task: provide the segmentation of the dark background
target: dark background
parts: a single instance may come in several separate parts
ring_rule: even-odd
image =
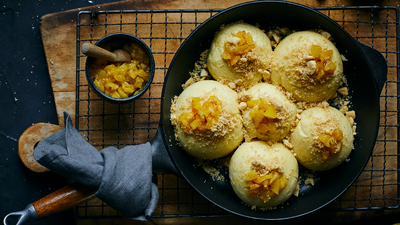
[[[66,179],[52,173],[39,174],[32,172],[23,165],[18,156],[18,139],[27,128],[36,123],[42,122],[58,124],[49,75],[39,28],[40,19],[43,15],[60,11],[96,5],[118,1],[116,0],[16,0],[4,1],[0,0],[0,218],[0,225],[3,219],[8,213],[22,210],[29,204],[58,189],[67,183]],[[74,211],[70,210],[39,221],[27,223],[44,225],[51,224],[63,225],[75,223]],[[367,218],[355,224],[363,224],[367,222],[379,224],[393,224],[399,221],[399,215],[394,215],[389,217],[372,219]],[[378,4],[382,2],[388,2],[395,6],[400,2],[393,0],[380,1],[365,0],[342,0],[344,5],[365,5]],[[16,224],[16,220],[9,220],[10,224]],[[317,1],[322,4],[324,0]]]
[[[23,165],[18,156],[18,140],[22,133],[31,125],[41,122],[58,124],[52,90],[42,42],[40,35],[39,23],[42,16],[46,14],[82,7],[90,6],[116,1],[103,0],[13,0],[11,1],[0,1],[0,216],[1,222],[7,213],[23,210],[29,204],[58,189],[66,184],[66,180],[58,175],[52,173],[38,174],[30,171]],[[35,222],[31,222],[28,224],[74,224],[75,221],[72,210]],[[16,220],[9,220],[10,224],[16,224]]]

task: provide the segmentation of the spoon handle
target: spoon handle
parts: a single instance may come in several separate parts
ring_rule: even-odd
[[[94,193],[98,190],[90,188],[78,183],[74,182],[40,199],[32,203],[33,207],[34,207],[39,220],[46,217],[66,210],[78,205],[91,199],[95,197]]]
[[[106,50],[93,44],[89,43],[84,43],[82,46],[81,50],[83,54],[84,54],[91,57],[105,59],[112,61],[114,61],[116,56],[116,54]]]

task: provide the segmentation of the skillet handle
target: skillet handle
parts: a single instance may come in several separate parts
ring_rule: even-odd
[[[166,144],[163,139],[163,133],[161,129],[162,124],[157,128],[157,132],[155,136],[151,142],[152,152],[152,171],[155,172],[162,172],[176,175],[177,176],[182,177],[181,173],[180,173],[176,167],[167,151]]]
[[[358,44],[365,55],[367,59],[368,62],[371,66],[372,71],[375,78],[375,84],[377,88],[379,94],[381,93],[385,83],[387,80],[387,72],[388,72],[386,60],[382,54],[377,50],[360,42],[358,42]]]

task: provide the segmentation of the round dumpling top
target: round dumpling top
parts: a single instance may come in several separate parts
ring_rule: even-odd
[[[307,101],[312,102],[328,100],[334,95],[340,85],[343,74],[343,65],[341,56],[334,44],[323,36],[315,32],[307,31],[300,31],[289,35],[281,41],[275,49],[271,67],[271,78],[272,82],[283,86],[287,91],[291,92],[297,101]]]
[[[295,158],[291,152],[281,144],[277,143],[271,146],[262,141],[257,141],[253,142],[245,142],[237,149],[230,160],[229,169],[229,175],[231,184],[236,195],[245,203],[253,207],[268,208],[274,207],[286,201],[296,190],[298,182],[298,164]]]
[[[192,156],[202,159],[213,159],[225,156],[237,148],[243,139],[242,122],[238,106],[238,97],[237,93],[226,86],[216,81],[208,80],[203,80],[195,83],[186,88],[174,102],[171,108],[171,122],[175,129],[175,134],[183,149]]]
[[[275,86],[267,83],[259,83],[254,86],[244,93],[246,102],[240,102],[240,107],[244,105],[247,108],[243,109],[243,123],[251,138],[257,138],[266,141],[271,140],[278,141],[283,139],[290,131],[295,122],[297,112],[297,108],[295,104],[288,100],[285,94]]]
[[[239,85],[243,83],[246,84],[252,84],[261,81],[264,75],[269,74],[271,58],[272,56],[272,48],[268,36],[261,30],[255,26],[242,22],[238,22],[224,26],[216,35],[212,42],[207,61],[207,68],[214,79],[232,82]]]
[[[319,171],[329,170],[339,165],[347,159],[353,148],[353,141],[354,139],[352,127],[346,117],[338,110],[329,106],[327,107],[315,107],[305,110],[301,115],[301,119],[291,135],[290,140],[299,163],[310,170]]]

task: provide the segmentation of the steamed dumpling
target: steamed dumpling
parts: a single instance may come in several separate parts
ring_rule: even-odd
[[[257,138],[266,141],[270,140],[279,141],[283,139],[287,135],[294,124],[296,118],[297,108],[295,104],[288,100],[288,99],[283,92],[273,85],[265,83],[259,83],[249,89],[246,93],[247,96],[246,107],[243,111],[243,123],[251,138]]]
[[[222,157],[230,153],[239,146],[243,139],[242,122],[238,106],[238,96],[236,92],[223,85],[216,81],[206,80],[192,84],[183,91],[173,104],[171,111],[171,122],[175,129],[175,134],[183,149],[192,156],[202,159],[213,159]]]
[[[288,91],[293,94],[294,98],[298,101],[307,101],[312,102],[328,100],[333,97],[341,82],[343,74],[343,63],[339,52],[333,43],[323,36],[315,32],[309,31],[301,31],[290,34],[280,42],[274,51],[271,73],[271,79],[273,83],[282,85]]]
[[[246,84],[252,84],[261,81],[264,75],[269,74],[272,49],[268,36],[261,30],[255,26],[242,22],[238,22],[224,26],[221,31],[219,31],[213,40],[211,46],[207,61],[207,68],[214,79],[221,80],[221,79],[232,82],[239,85],[243,83]]]
[[[353,135],[353,131],[346,117],[341,112],[334,108],[329,106],[324,108],[320,107],[315,107],[305,110],[301,115],[301,120],[291,135],[290,140],[299,163],[311,170],[322,171],[334,168],[344,162],[350,154],[353,147],[353,143],[354,139]]]
[[[245,142],[237,149],[230,160],[229,169],[229,175],[231,184],[236,195],[245,203],[253,207],[267,208],[271,208],[283,203],[292,196],[297,188],[298,180],[298,164],[292,153],[280,143],[275,144],[271,146],[262,141],[257,141],[253,142]]]

